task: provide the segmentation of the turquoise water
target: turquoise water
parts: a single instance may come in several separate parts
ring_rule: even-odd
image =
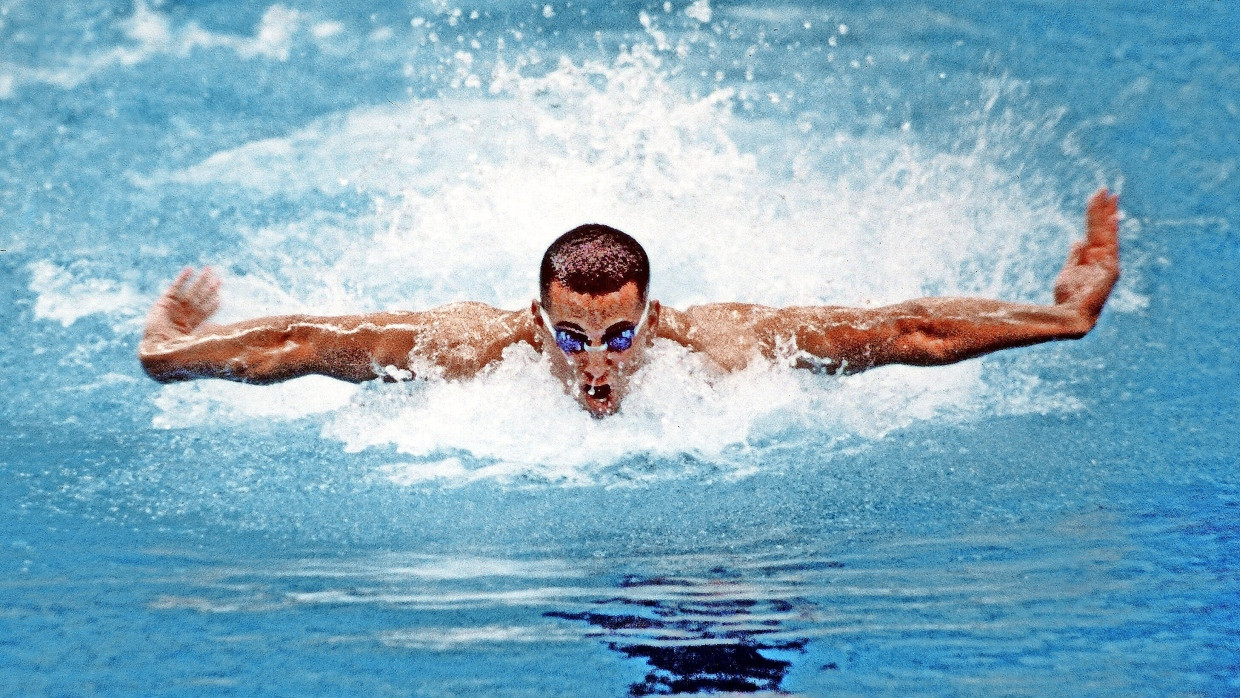
[[[1238,692],[1237,322],[1240,128],[1240,21],[1232,3],[683,3],[622,4],[38,3],[0,0],[0,316],[5,326],[0,413],[0,690],[14,694],[165,694],[632,695],[735,691],[835,694],[1229,695]],[[160,387],[143,376],[133,356],[146,307],[184,264],[213,264],[224,278],[222,317],[411,308],[473,298],[513,309],[529,303],[541,250],[564,229],[592,220],[630,231],[652,252],[654,295],[677,307],[706,300],[874,305],[926,294],[974,294],[1043,302],[1091,192],[1104,183],[1121,192],[1124,276],[1096,330],[1081,342],[1031,347],[935,370],[892,367],[841,379],[764,367],[712,380],[692,356],[661,345],[619,416],[598,422],[580,412],[524,348],[476,382],[354,386],[308,378],[268,389],[209,382]]]

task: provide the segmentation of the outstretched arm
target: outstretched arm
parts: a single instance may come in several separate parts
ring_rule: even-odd
[[[1054,305],[1035,305],[974,298],[927,298],[875,309],[830,308],[826,307],[788,308],[776,312],[767,322],[771,348],[791,338],[797,349],[823,360],[829,371],[854,372],[885,364],[938,365],[952,363],[1002,349],[1055,340],[1080,338],[1092,329],[1119,275],[1118,224],[1118,197],[1101,188],[1089,201],[1086,213],[1086,238],[1074,244],[1054,286]]]
[[[378,313],[330,317],[295,315],[267,317],[226,325],[205,323],[218,307],[219,280],[209,268],[197,276],[187,267],[153,306],[138,351],[143,369],[158,382],[171,382],[210,377],[264,385],[314,373],[357,383],[386,375],[389,366],[402,370],[410,368],[411,356],[421,359],[450,379],[472,375],[500,356],[504,347],[525,338],[528,313],[502,311],[477,303],[462,303],[424,312]]]

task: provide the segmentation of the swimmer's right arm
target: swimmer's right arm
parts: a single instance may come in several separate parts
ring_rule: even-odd
[[[448,379],[471,376],[502,354],[502,348],[521,339],[522,313],[501,311],[481,304],[460,304],[426,312],[394,312],[328,317],[293,315],[267,317],[226,325],[213,325],[206,322],[218,306],[219,280],[209,268],[197,276],[187,267],[152,307],[138,352],[143,369],[154,379],[165,383],[208,377],[263,385],[314,374],[356,383],[406,371],[414,351],[430,365],[437,366]]]

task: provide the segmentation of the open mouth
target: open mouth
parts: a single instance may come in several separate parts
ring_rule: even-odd
[[[604,402],[608,400],[611,394],[611,386],[608,384],[602,384],[600,385],[582,385],[582,391],[584,395],[592,400],[600,402]]]
[[[592,417],[601,418],[614,414],[618,411],[617,395],[613,390],[613,386],[607,383],[595,385],[583,383],[578,385],[579,391],[577,399],[580,404]]]

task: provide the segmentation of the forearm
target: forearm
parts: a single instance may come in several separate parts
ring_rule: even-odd
[[[246,383],[267,384],[311,374],[321,374],[358,383],[376,377],[375,361],[364,351],[333,340],[332,335],[365,331],[339,319],[302,316],[279,316],[220,326],[203,326],[187,336],[164,337],[148,332],[139,345],[139,358],[145,371],[158,382],[172,382],[202,378],[218,378]]]
[[[1069,305],[1039,305],[970,298],[927,298],[890,307],[891,334],[879,343],[884,345],[876,354],[887,363],[903,363],[917,365],[937,365],[953,363],[999,350],[1058,340],[1081,338],[1092,328],[1092,321],[1086,318],[1077,307]]]
[[[1088,332],[1093,323],[1077,307],[1067,304],[1046,306],[973,298],[926,298],[874,309],[822,308],[792,308],[782,311],[781,325],[793,328],[796,349],[825,360],[833,371],[854,372],[892,363],[926,366],[949,364],[999,350],[1056,340],[1079,338]]]

